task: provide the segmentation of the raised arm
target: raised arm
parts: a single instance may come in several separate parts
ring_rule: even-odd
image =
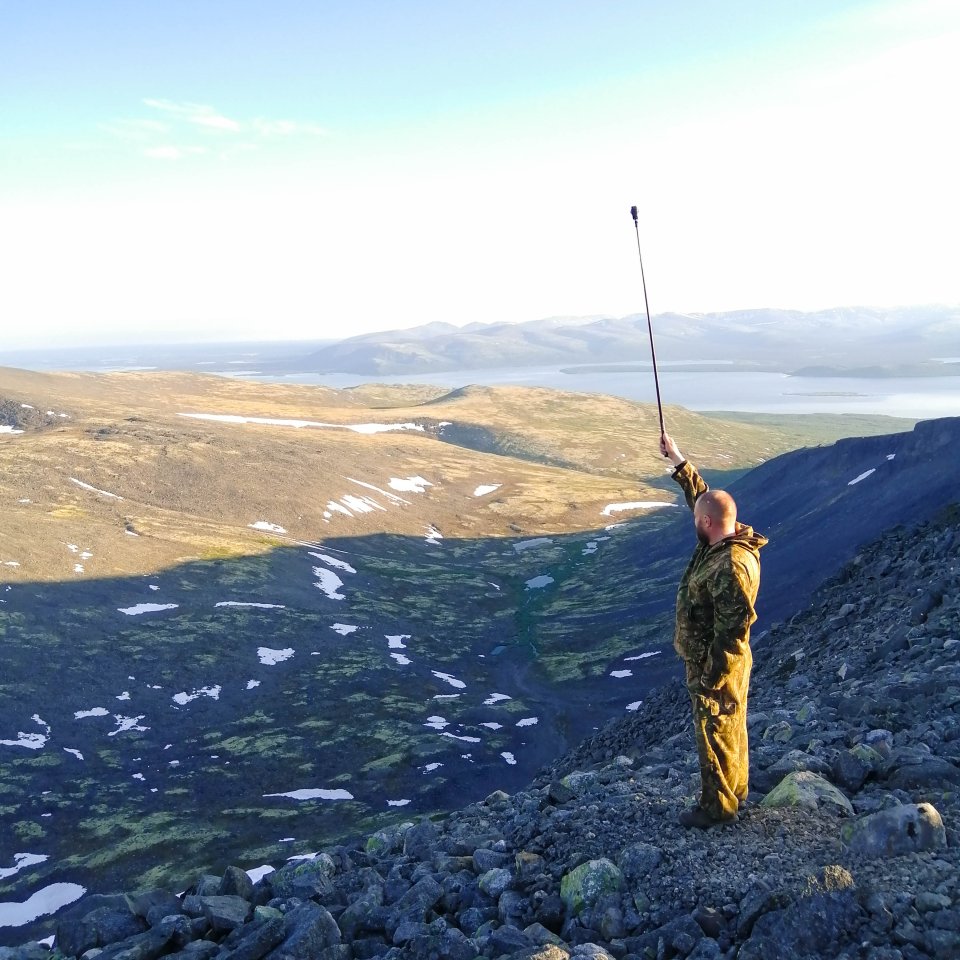
[[[668,433],[662,433],[660,440],[660,451],[663,456],[668,458],[675,468],[673,478],[682,488],[688,508],[692,511],[697,498],[709,489],[708,485],[703,481],[695,467],[684,458],[676,443]]]

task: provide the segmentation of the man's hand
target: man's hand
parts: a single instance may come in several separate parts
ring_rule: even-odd
[[[665,432],[661,435],[660,442],[660,452],[664,457],[668,458],[675,467],[683,463],[685,459],[674,440]]]

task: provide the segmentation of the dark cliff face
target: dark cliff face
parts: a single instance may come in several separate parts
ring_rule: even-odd
[[[874,437],[845,439],[827,447],[807,448],[785,454],[752,470],[727,488],[737,501],[740,519],[770,540],[762,555],[762,575],[757,632],[803,608],[812,591],[856,555],[862,546],[893,526],[915,524],[926,520],[957,496],[957,479],[960,475],[960,417],[919,422],[911,432]],[[694,544],[690,517],[685,512],[651,544],[638,540],[638,553],[673,563],[678,575]],[[722,486],[710,470],[702,471],[711,486]]]
[[[730,488],[745,519],[771,540],[763,556],[762,615],[767,623],[791,617],[818,584],[835,573],[865,544],[895,525],[911,525],[928,519],[956,495],[960,464],[960,417],[920,422],[911,432],[887,436],[842,440],[829,447],[807,449],[781,456],[749,473]]]

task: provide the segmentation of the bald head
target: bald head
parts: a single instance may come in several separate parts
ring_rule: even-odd
[[[737,510],[735,501],[730,494],[722,490],[707,490],[696,501],[694,511],[694,520],[698,538],[704,543],[712,544],[736,533]]]

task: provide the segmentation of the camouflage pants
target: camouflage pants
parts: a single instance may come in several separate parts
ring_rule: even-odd
[[[701,776],[700,806],[714,819],[728,819],[736,814],[740,803],[746,799],[748,792],[749,761],[746,719],[747,699],[752,658],[748,648],[745,655],[736,659],[732,670],[724,677],[716,690],[703,690],[699,683],[703,664],[686,661],[686,681],[692,704],[694,728]]]

